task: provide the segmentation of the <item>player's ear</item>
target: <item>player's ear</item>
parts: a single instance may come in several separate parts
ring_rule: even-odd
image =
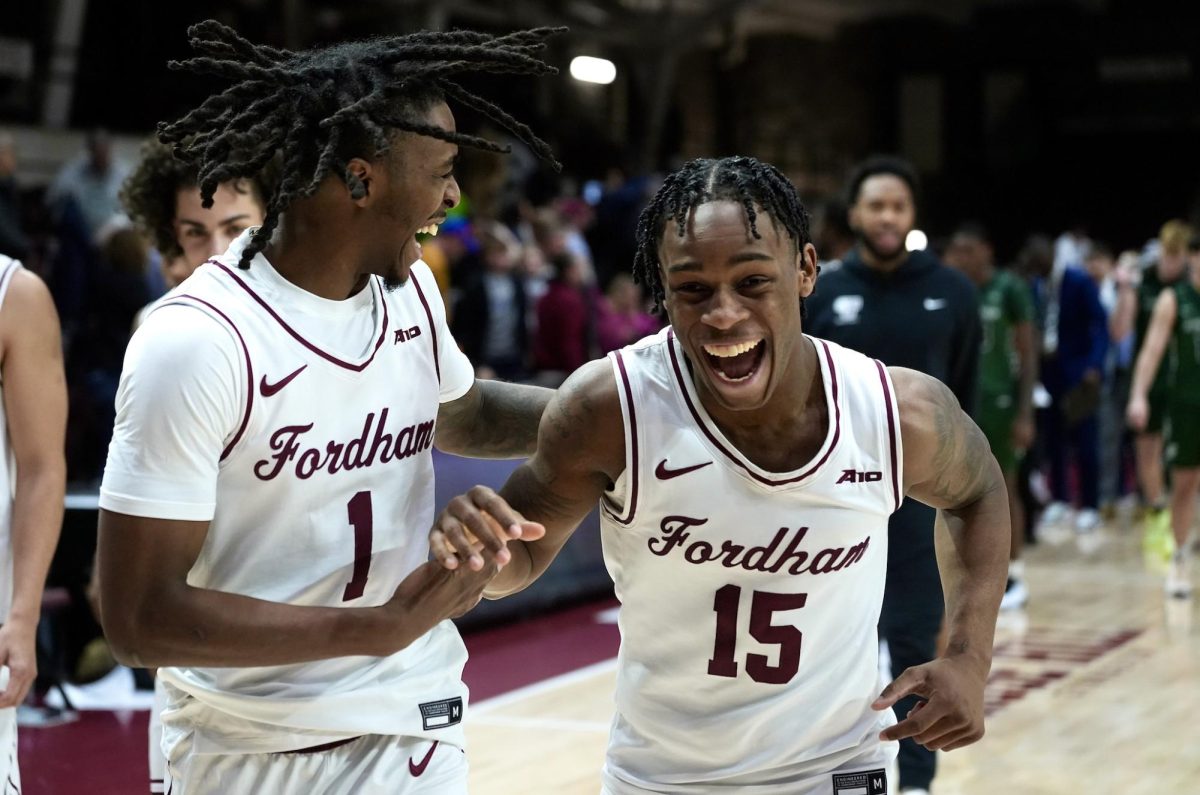
[[[796,251],[797,289],[801,298],[805,298],[812,294],[819,269],[817,262],[817,253],[812,243],[808,243]]]
[[[370,203],[373,184],[375,176],[371,163],[361,158],[353,158],[347,163],[344,174],[344,181],[351,199],[358,207],[363,207]]]

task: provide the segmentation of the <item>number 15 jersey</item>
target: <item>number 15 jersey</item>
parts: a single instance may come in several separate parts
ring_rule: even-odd
[[[401,581],[428,558],[427,534],[434,517],[432,445],[439,402],[458,398],[473,385],[473,370],[450,336],[432,274],[418,262],[406,284],[389,293],[374,276],[359,293],[344,301],[324,300],[285,281],[260,253],[247,271],[236,268],[246,234],[225,255],[203,266],[153,310],[130,344],[117,399],[118,416],[101,493],[101,506],[110,511],[163,519],[209,521],[207,536],[187,579],[190,585],[281,603],[332,608],[373,607],[389,600]],[[447,620],[398,653],[385,657],[341,657],[291,665],[252,667],[172,667],[161,669],[173,699],[163,718],[165,746],[191,732],[198,752],[262,752],[292,750],[363,734],[425,736],[460,746],[466,692],[460,678],[466,652],[453,625]]]
[[[828,408],[829,432],[813,459],[796,472],[771,473],[753,464],[728,441],[701,405],[681,347],[669,329],[611,355],[625,422],[627,468],[601,504],[603,549],[621,606],[616,710],[604,773],[605,784],[613,793],[726,791],[787,792],[785,785],[818,775],[879,744],[877,733],[895,722],[891,710],[874,712],[869,705],[878,694],[877,626],[885,580],[889,516],[900,504],[902,479],[899,422],[890,376],[880,363],[832,343],[814,339]]]

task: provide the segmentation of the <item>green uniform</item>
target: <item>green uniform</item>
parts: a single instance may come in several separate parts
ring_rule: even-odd
[[[1014,331],[1017,324],[1033,321],[1033,306],[1029,288],[1020,278],[1007,271],[997,270],[991,280],[979,290],[979,300],[983,337],[979,368],[979,403],[976,420],[988,439],[992,451],[1005,472],[1014,470],[1019,460],[1012,443],[1012,426],[1018,411],[1019,363],[1014,343]]]
[[[1188,279],[1174,285],[1177,309],[1167,367],[1159,367],[1167,372],[1167,414],[1170,425],[1169,441],[1166,452],[1168,462],[1175,467],[1200,467],[1200,294]]]
[[[1162,290],[1178,282],[1164,282],[1159,278],[1157,266],[1144,269],[1141,282],[1137,289],[1137,310],[1135,324],[1136,343],[1135,362],[1147,335],[1155,304]],[[1167,407],[1167,367],[1160,367],[1147,396],[1149,408],[1145,433],[1162,433]]]

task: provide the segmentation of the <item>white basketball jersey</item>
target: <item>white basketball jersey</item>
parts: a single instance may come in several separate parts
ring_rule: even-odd
[[[902,480],[899,423],[890,378],[882,364],[834,344],[814,339],[829,412],[829,432],[813,460],[797,471],[772,474],[751,462],[728,441],[701,405],[681,346],[669,328],[611,355],[625,422],[627,467],[601,505],[604,554],[620,600],[621,637],[615,715],[604,773],[606,786],[613,792],[707,792],[703,785],[786,793],[780,786],[822,772],[878,742],[877,733],[895,722],[891,710],[876,713],[868,706],[878,696],[877,626],[885,580],[889,515],[900,505]]]
[[[185,305],[209,314],[228,328],[243,353],[247,390],[241,421],[221,454],[215,511],[202,549],[187,579],[190,585],[294,605],[358,608],[385,604],[408,574],[428,559],[427,533],[434,519],[434,472],[431,453],[442,373],[436,351],[439,342],[450,344],[442,314],[431,311],[429,299],[440,301],[431,272],[419,262],[403,287],[387,293],[378,277],[369,279],[376,328],[371,343],[357,359],[345,360],[322,349],[297,332],[257,291],[250,275],[235,266],[242,247],[236,245],[220,259],[204,265],[161,305]],[[180,707],[175,696],[164,718],[165,746],[180,740],[172,730],[172,708],[191,711],[184,725],[197,728],[206,743],[217,750],[264,751],[307,747],[331,738],[375,734],[427,737],[460,746],[467,690],[460,679],[466,651],[454,625],[447,620],[402,651],[388,657],[353,656],[285,666],[230,668],[171,667],[160,671],[164,681],[196,699]],[[258,255],[250,269],[270,266]]]
[[[3,410],[4,400],[4,384],[0,378],[0,625],[7,620],[13,597],[13,564],[11,530],[12,502],[15,484],[15,464],[8,434],[6,414]],[[22,267],[20,263],[0,254],[0,312],[3,312],[3,303],[13,276]]]

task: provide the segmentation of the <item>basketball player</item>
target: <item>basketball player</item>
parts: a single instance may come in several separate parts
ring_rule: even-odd
[[[242,232],[251,227],[261,225],[265,217],[265,188],[258,178],[227,181],[218,185],[213,195],[211,207],[204,207],[195,165],[176,158],[168,147],[153,139],[143,146],[141,159],[122,187],[121,199],[125,210],[143,234],[150,238],[162,257],[162,272],[169,289],[175,289],[204,262],[223,253]],[[156,678],[154,694],[155,700],[149,716],[148,745],[150,793],[166,792],[166,762],[161,749],[161,712],[166,706],[165,690]],[[163,298],[141,309],[133,322],[135,331]],[[93,583],[93,590],[98,593],[98,583]]]
[[[16,707],[23,701],[37,673],[35,635],[40,613],[43,587],[60,532],[64,507],[65,475],[64,445],[67,405],[58,316],[51,295],[41,280],[14,260],[0,255],[0,444],[0,790],[21,792],[21,781],[17,758]]]
[[[1171,356],[1168,370],[1166,414],[1170,431],[1170,440],[1166,452],[1171,469],[1170,507],[1174,546],[1165,587],[1168,596],[1188,599],[1193,591],[1190,575],[1190,550],[1186,540],[1195,514],[1196,496],[1200,488],[1200,235],[1190,240],[1187,250],[1187,277],[1160,292],[1136,364],[1127,415],[1131,427],[1138,431],[1147,429],[1152,411],[1151,394],[1165,353],[1170,345]]]
[[[980,224],[968,223],[960,226],[953,235],[945,256],[946,263],[962,271],[978,288],[980,319],[983,331],[978,380],[978,405],[976,418],[1005,477],[1012,525],[1008,581],[1000,609],[1022,608],[1029,601],[1021,556],[1025,532],[1025,516],[1017,479],[1018,465],[1024,453],[1034,442],[1035,426],[1032,396],[1038,367],[1034,333],[1032,298],[1027,284],[1009,270],[996,268],[992,244],[986,231]]]
[[[155,140],[143,146],[141,159],[124,184],[121,195],[122,204],[138,228],[151,239],[162,257],[162,272],[169,289],[175,288],[208,259],[223,254],[232,241],[248,228],[261,225],[265,217],[267,188],[257,179],[229,180],[218,185],[210,207],[205,207],[200,192],[195,164],[185,162],[175,157],[169,148]],[[140,326],[154,303],[139,312],[133,327]]]
[[[793,186],[778,170],[749,157],[692,161],[667,179],[640,218],[635,269],[667,311],[670,328],[580,369],[561,388],[542,419],[537,453],[503,486],[502,495],[513,509],[546,527],[541,540],[507,542],[513,559],[484,591],[491,598],[518,591],[540,575],[593,504],[600,500],[605,557],[623,607],[616,710],[603,777],[606,793],[889,793],[884,770],[900,737],[913,737],[933,749],[953,749],[976,741],[983,733],[983,690],[990,664],[994,625],[1005,581],[1009,528],[1003,477],[984,439],[943,384],[915,371],[895,368],[802,333],[803,300],[812,293],[818,270],[805,211]],[[878,694],[877,625],[884,586],[889,517],[907,493],[943,509],[946,520],[942,559],[950,641],[942,657],[906,671]],[[470,498],[454,499],[430,532],[433,555],[455,572],[479,540],[506,541],[476,506],[488,490],[478,486]],[[896,725],[890,705],[910,693],[927,699]]]
[[[1171,529],[1174,525],[1165,497],[1166,490],[1163,470],[1165,441],[1164,436],[1164,422],[1167,412],[1169,375],[1166,368],[1161,368],[1148,390],[1146,419],[1142,428],[1136,428],[1135,457],[1139,484],[1147,511],[1144,523],[1143,547],[1152,552],[1164,552],[1163,557],[1169,556],[1173,546]],[[1113,326],[1113,337],[1124,336],[1130,329],[1134,330],[1137,359],[1149,338],[1149,328],[1160,294],[1186,278],[1187,245],[1193,230],[1184,220],[1170,220],[1162,226],[1158,238],[1160,253],[1153,265],[1143,269],[1140,282],[1122,278]]]
[[[117,401],[118,419],[101,490],[100,542],[101,608],[106,632],[120,660],[141,667],[157,666],[167,694],[162,740],[174,793],[462,793],[467,785],[462,727],[467,693],[460,677],[466,650],[449,619],[472,607],[509,553],[483,554],[455,573],[427,561],[426,531],[434,517],[432,446],[464,455],[502,457],[530,454],[548,390],[476,380],[448,332],[442,302],[414,235],[433,229],[460,198],[453,171],[459,145],[502,148],[457,131],[446,97],[484,112],[548,158],[549,147],[508,114],[453,82],[463,72],[549,73],[537,55],[550,29],[495,36],[467,32],[419,33],[296,53],[253,44],[211,20],[188,31],[200,57],[180,65],[230,78],[234,84],[159,133],[197,167],[205,204],[223,182],[254,178],[277,153],[283,170],[261,227],[246,232],[150,314],[130,343]]]

